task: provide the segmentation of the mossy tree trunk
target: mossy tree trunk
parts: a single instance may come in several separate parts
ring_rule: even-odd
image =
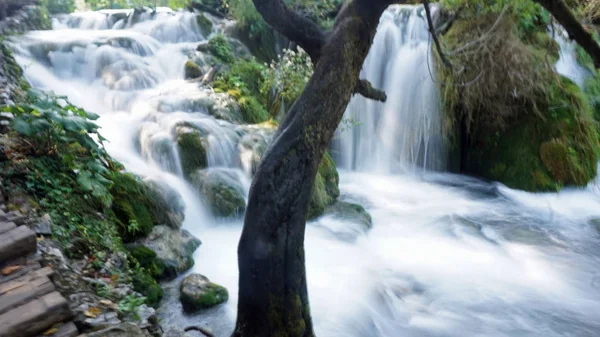
[[[305,270],[304,237],[307,212],[318,166],[352,96],[357,93],[372,99],[385,100],[385,93],[373,88],[367,81],[359,79],[359,74],[373,40],[380,17],[388,5],[399,1],[381,0],[354,0],[346,4],[338,16],[331,32],[324,32],[312,22],[289,10],[281,0],[254,0],[256,7],[268,23],[308,52],[315,64],[314,73],[307,86],[280,126],[255,175],[250,192],[243,230],[238,249],[239,281],[238,314],[234,337],[267,337],[272,336],[305,337],[314,336],[310,313]]]

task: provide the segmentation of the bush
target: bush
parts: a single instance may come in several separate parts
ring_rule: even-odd
[[[234,62],[233,52],[232,54],[231,48],[226,38],[221,34],[212,37],[209,41],[209,49],[212,55],[223,62],[229,64]]]
[[[261,89],[264,85],[264,81],[263,73],[264,67],[253,60],[248,61],[244,60],[240,60],[233,64],[229,72],[220,75],[213,84],[215,91],[220,92],[226,92],[238,102],[245,122],[254,124],[264,122],[269,119],[269,115],[261,101]]]

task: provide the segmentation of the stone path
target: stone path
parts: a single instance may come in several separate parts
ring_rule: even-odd
[[[42,268],[37,250],[37,241],[35,233],[29,228],[23,225],[24,217],[16,212],[6,212],[4,205],[0,205],[0,337],[78,337],[79,333],[76,327],[71,321],[73,315],[66,300],[56,289],[51,280],[53,270],[48,267]]]

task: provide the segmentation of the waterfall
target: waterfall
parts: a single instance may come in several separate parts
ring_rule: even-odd
[[[363,205],[372,216],[373,228],[356,232],[347,218],[328,215],[307,223],[305,244],[308,287],[315,332],[320,336],[373,337],[409,336],[414,337],[561,337],[566,336],[597,337],[600,330],[600,249],[600,194],[591,190],[565,190],[559,193],[534,194],[511,190],[499,184],[432,170],[443,170],[446,156],[442,137],[442,115],[433,59],[422,6],[392,6],[384,13],[372,48],[361,74],[389,96],[385,104],[354,96],[331,150],[341,167],[359,172],[340,171],[341,199]],[[274,131],[261,125],[244,125],[236,116],[229,97],[184,79],[184,64],[191,58],[206,71],[211,65],[197,49],[198,44],[207,42],[192,14],[162,9],[155,12],[135,13],[129,10],[80,13],[55,18],[53,31],[32,32],[9,40],[28,81],[35,87],[66,95],[72,103],[100,115],[101,134],[109,140],[105,149],[131,172],[168,184],[180,193],[186,205],[185,228],[204,242],[196,252],[193,270],[228,288],[229,302],[193,315],[182,314],[177,280],[165,285],[167,295],[159,308],[161,323],[165,329],[195,325],[210,327],[217,337],[230,337],[235,323],[238,280],[236,249],[242,228],[241,218],[217,221],[205,212],[199,194],[184,178],[178,135],[197,131],[206,145],[207,171],[217,173],[238,191],[249,189],[250,178]],[[231,23],[208,16],[213,23],[213,34]],[[350,242],[338,233],[351,230],[357,240]],[[417,168],[420,174],[409,174]]]
[[[549,32],[560,46],[559,59],[555,66],[557,72],[573,81],[581,88],[583,88],[586,79],[590,74],[588,70],[587,70],[578,63],[576,52],[577,43],[569,38],[569,36],[565,29],[557,24],[550,27]]]
[[[439,90],[436,78],[436,67],[432,55],[424,8],[420,6],[393,5],[382,16],[373,45],[363,65],[361,77],[369,80],[374,87],[385,91],[388,98],[386,103],[375,102],[360,96],[353,97],[345,114],[345,118],[334,142],[335,156],[340,167],[351,170],[383,172],[388,173],[409,170],[416,165],[427,169],[440,170],[445,168],[446,156],[442,134],[442,110]]]

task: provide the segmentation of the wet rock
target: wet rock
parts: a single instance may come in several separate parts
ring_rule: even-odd
[[[241,161],[245,171],[248,173],[253,175],[255,173],[259,163],[271,140],[276,129],[273,127],[259,127],[251,126],[247,128],[246,132],[242,137],[239,144]]]
[[[112,311],[98,315],[95,317],[88,317],[83,320],[82,324],[88,329],[94,331],[105,329],[121,324],[121,320],[118,318],[118,314],[113,311]]]
[[[176,230],[166,226],[155,226],[149,236],[135,245],[142,245],[156,253],[156,258],[164,267],[162,278],[173,278],[182,272],[187,270],[193,266],[194,261],[192,256],[194,252],[200,245],[202,241],[192,236],[187,230]]]
[[[342,201],[339,201],[334,204],[326,208],[325,213],[326,215],[330,215],[346,221],[358,224],[364,227],[365,230],[372,228],[372,220],[371,215],[367,212],[363,206],[356,204],[346,202]]]
[[[208,146],[208,142],[205,136],[198,131],[198,130],[187,127],[177,127],[177,143],[181,164],[182,170],[185,176],[188,176],[197,170],[206,168],[208,164],[207,150]]]
[[[228,291],[223,287],[212,282],[205,276],[198,274],[191,274],[182,280],[180,287],[180,299],[185,311],[193,312],[203,309],[209,308],[227,301],[228,299]]]
[[[192,61],[187,61],[184,67],[184,77],[187,81],[189,79],[194,79],[198,78],[202,76],[202,72],[200,68],[197,64]]]
[[[146,336],[139,326],[132,323],[125,323],[115,326],[109,327],[105,329],[98,331],[86,334],[87,337],[146,337]]]
[[[142,304],[142,305],[136,308],[137,320],[139,322],[139,326],[142,328],[146,328],[154,324],[153,322],[157,321],[156,311],[154,308],[150,307],[145,304]]]
[[[317,225],[321,226],[342,240],[351,242],[356,240],[359,236],[363,235],[372,228],[372,220],[370,214],[365,210],[363,206],[356,204],[342,201],[338,201],[332,205],[327,207],[323,216],[318,220]]]
[[[51,226],[52,222],[51,218],[49,214],[44,214],[39,220],[33,227],[34,232],[38,235],[51,235]]]
[[[163,181],[156,181],[148,180],[146,182],[152,196],[155,206],[162,211],[157,216],[160,223],[168,226],[174,229],[178,229],[182,227],[185,216],[185,204],[179,192]]]
[[[239,173],[232,169],[218,168],[212,169],[200,170],[193,173],[190,178],[192,184],[204,198],[215,217],[233,217],[241,215],[245,211],[246,205],[244,190],[240,180]]]
[[[211,20],[205,15],[202,13],[198,13],[196,19],[200,31],[204,37],[208,37],[211,33],[213,28],[213,24]]]

